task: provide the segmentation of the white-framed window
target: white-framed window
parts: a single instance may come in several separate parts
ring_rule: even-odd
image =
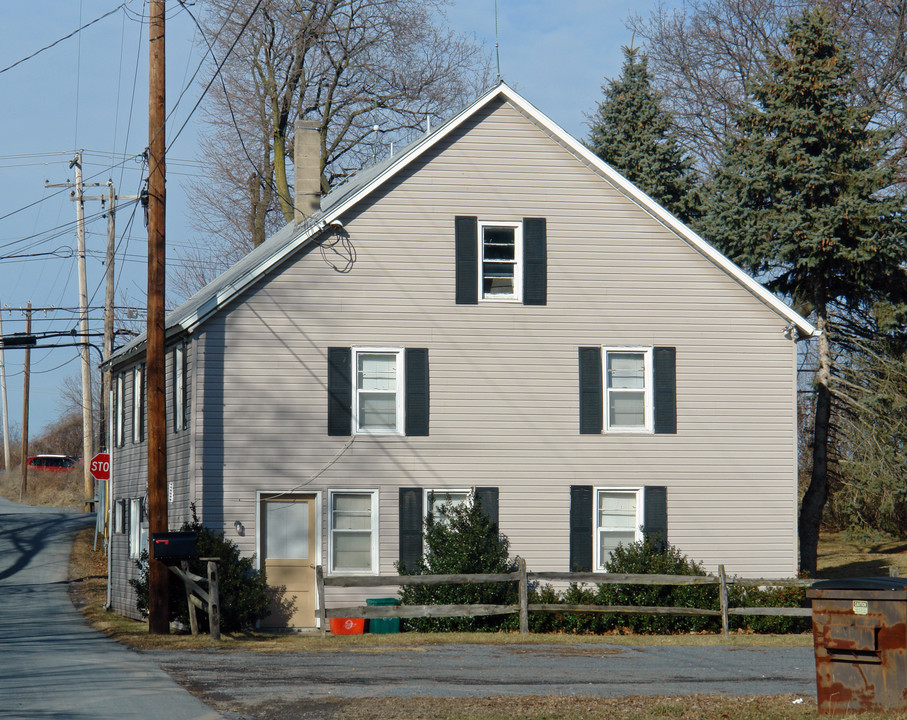
[[[330,490],[329,495],[329,534],[328,560],[330,572],[334,574],[376,574],[378,569],[378,493],[373,490]]]
[[[431,514],[435,522],[441,520],[440,510],[442,506],[449,504],[455,507],[471,502],[473,494],[472,489],[427,489],[424,494],[424,501],[425,515]]]
[[[361,434],[404,434],[405,429],[404,416],[404,350],[399,348],[353,348],[354,384],[354,397],[352,407],[354,432]]]
[[[644,493],[642,488],[600,488],[595,488],[594,517],[595,536],[594,549],[594,566],[597,571],[605,571],[605,565],[610,558],[612,552],[620,543],[625,545],[642,539],[643,511]]]
[[[141,550],[148,550],[148,529],[143,516],[143,502],[142,498],[131,498],[129,508],[129,550],[131,559],[139,559],[141,555]]]
[[[125,531],[125,524],[124,520],[125,510],[125,500],[115,500],[113,507],[114,511],[113,526],[113,534],[123,534]]]
[[[522,293],[522,257],[523,253],[522,230],[522,222],[503,222],[479,221],[478,226],[479,258],[479,284],[482,300],[498,300],[521,301]]]
[[[175,346],[173,353],[173,431],[177,432],[186,428],[186,383],[187,379],[186,348],[184,342]]]
[[[125,380],[123,373],[118,373],[116,377],[115,402],[115,446],[120,447],[124,446],[125,436],[125,414],[124,412],[125,398],[124,394]]]
[[[143,441],[144,437],[144,409],[143,366],[139,365],[134,368],[133,377],[133,443],[139,443]]]
[[[603,374],[605,431],[610,432],[653,432],[653,387],[652,348],[634,347],[615,348],[603,347]]]

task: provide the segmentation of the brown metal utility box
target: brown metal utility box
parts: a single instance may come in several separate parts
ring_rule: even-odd
[[[853,578],[817,582],[807,592],[807,597],[811,599],[817,682],[818,714],[832,715],[885,710],[907,710],[907,578]]]

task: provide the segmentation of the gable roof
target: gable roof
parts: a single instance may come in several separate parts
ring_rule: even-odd
[[[754,296],[799,330],[803,336],[813,336],[817,331],[812,324],[775,296],[684,224],[622,176],[507,85],[502,83],[483,94],[456,115],[397,154],[361,171],[322,199],[321,209],[299,224],[289,223],[186,301],[169,313],[165,321],[166,335],[191,332],[208,317],[226,305],[248,287],[332,224],[337,224],[341,215],[393,176],[446,138],[475,113],[499,98],[512,104],[545,130],[592,170],[603,176],[621,192],[750,292]],[[114,359],[137,353],[146,337],[142,334],[114,353]]]

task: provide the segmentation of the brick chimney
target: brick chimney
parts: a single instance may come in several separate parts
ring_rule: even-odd
[[[294,198],[295,214],[294,220],[297,225],[320,209],[321,191],[320,150],[320,121],[297,120],[295,124],[294,153]]]

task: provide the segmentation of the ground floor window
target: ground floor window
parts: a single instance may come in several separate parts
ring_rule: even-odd
[[[441,508],[445,505],[449,505],[457,507],[466,503],[472,498],[472,491],[468,489],[436,489],[425,491],[424,507],[426,508],[426,516],[430,513],[435,523],[441,519]]]
[[[595,494],[595,569],[603,572],[613,552],[620,543],[626,545],[642,539],[643,511],[643,488],[597,488]]]
[[[329,566],[332,573],[377,573],[377,550],[378,506],[376,491],[330,491],[329,496]]]
[[[140,559],[142,550],[148,550],[148,529],[145,521],[143,509],[143,502],[142,498],[131,498],[129,505],[129,547],[131,559]]]

